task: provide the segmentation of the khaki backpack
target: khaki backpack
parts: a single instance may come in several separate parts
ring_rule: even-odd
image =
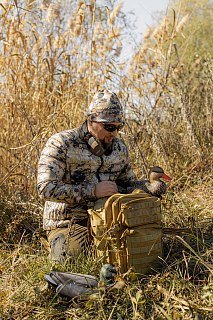
[[[118,266],[121,273],[125,272],[131,268],[137,273],[143,274],[149,271],[154,265],[158,258],[162,256],[162,249],[161,240],[162,236],[161,219],[161,202],[159,198],[150,195],[140,190],[136,190],[130,194],[116,194],[107,199],[106,198],[100,199],[95,204],[94,209],[89,210],[92,232],[97,254],[104,262]]]

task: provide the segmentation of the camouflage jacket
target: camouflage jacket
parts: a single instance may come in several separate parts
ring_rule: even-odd
[[[85,216],[88,208],[93,206],[96,199],[94,195],[94,190],[95,186],[98,182],[106,180],[115,181],[117,185],[125,191],[135,180],[135,176],[131,168],[127,148],[123,140],[116,138],[113,141],[111,154],[99,157],[91,153],[85,140],[86,133],[88,135],[87,124],[85,121],[82,126],[76,129],[63,131],[52,136],[48,141],[41,154],[38,166],[38,181],[37,185],[39,194],[45,200],[43,227],[47,230],[67,226],[72,218],[74,213],[81,218]]]

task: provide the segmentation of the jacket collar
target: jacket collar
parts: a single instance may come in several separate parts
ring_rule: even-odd
[[[79,135],[82,140],[87,140],[88,135],[90,135],[89,130],[88,132],[87,121],[86,119],[81,126],[79,128]]]

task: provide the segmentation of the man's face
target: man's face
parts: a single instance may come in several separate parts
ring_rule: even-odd
[[[115,129],[120,126],[120,123],[118,122],[112,122],[104,124],[105,123],[97,122],[91,122],[90,126],[90,130],[93,136],[94,136],[98,139],[104,144],[109,146],[110,145],[111,145],[114,138],[117,137],[118,133],[118,130],[115,130],[111,132],[107,131],[107,128],[113,129],[113,126],[115,126]]]

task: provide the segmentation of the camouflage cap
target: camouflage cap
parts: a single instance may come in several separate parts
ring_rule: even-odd
[[[116,94],[108,90],[104,90],[102,91],[98,91],[94,96],[89,107],[88,113],[92,121],[103,122],[124,122],[123,115],[124,117],[122,106]]]

